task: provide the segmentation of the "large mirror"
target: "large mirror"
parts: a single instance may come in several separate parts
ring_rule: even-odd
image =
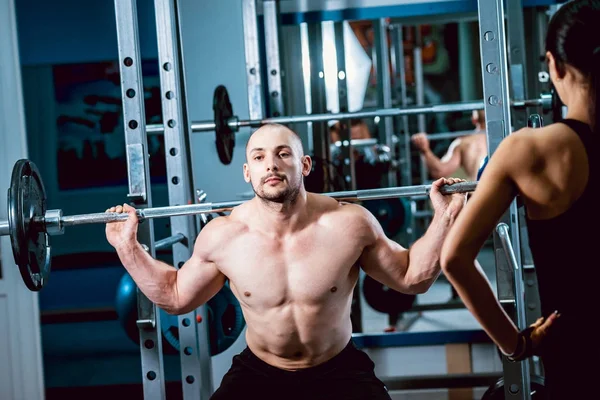
[[[285,99],[289,114],[354,112],[390,108],[402,109],[481,100],[482,90],[477,18],[475,14],[438,17],[431,22],[402,18],[393,18],[306,22],[282,25],[281,54],[287,90]],[[293,127],[304,135],[305,143],[317,163],[307,182],[309,190],[325,192],[429,184],[439,176],[452,176],[474,181],[481,161],[487,154],[484,112],[479,110],[451,111],[446,112],[403,115],[386,118],[376,116],[309,124],[297,124]],[[363,274],[355,295],[359,298],[354,310],[354,332],[370,333],[461,330],[479,329],[479,325],[464,307],[452,287],[442,275],[428,292],[419,296],[399,294]],[[375,215],[390,238],[407,247],[424,234],[433,215],[428,197],[422,197],[367,201],[362,204]],[[495,264],[491,241],[482,250],[478,260],[491,281],[495,284]],[[466,155],[460,142],[472,142]],[[463,158],[457,161],[459,151]]]

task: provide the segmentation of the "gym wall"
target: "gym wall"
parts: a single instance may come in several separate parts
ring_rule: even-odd
[[[59,179],[57,166],[58,134],[57,120],[62,111],[57,100],[54,73],[56,67],[72,64],[86,64],[117,60],[118,54],[114,2],[101,0],[48,2],[41,0],[16,0],[19,45],[21,57],[26,120],[30,157],[38,166],[45,182],[49,209],[62,208],[65,215],[103,211],[110,206],[127,201],[127,185],[123,185],[63,190],[59,189]],[[104,227],[100,225],[84,225],[65,230],[65,234],[53,237],[53,255],[79,252],[112,251],[104,236]],[[145,59],[155,59],[157,54],[153,4],[152,0],[138,0],[141,56]],[[154,184],[152,190],[154,205],[165,205],[168,201],[166,186]],[[167,220],[155,221],[157,239],[169,235],[166,225]],[[62,175],[69,178],[79,175],[90,174],[94,171],[74,170]],[[79,117],[86,116],[85,111],[67,114]],[[122,135],[122,119],[115,131]],[[103,112],[111,108],[89,107]]]
[[[115,61],[117,57],[116,27],[113,2],[103,0],[93,0],[82,2],[71,0],[51,4],[40,0],[19,0],[17,4],[17,12],[30,159],[36,163],[42,172],[48,195],[48,208],[62,208],[65,214],[76,214],[101,211],[112,205],[126,202],[127,186],[122,184],[61,191],[58,186],[57,153],[57,117],[60,113],[53,69],[57,66]],[[219,83],[227,86],[235,114],[242,118],[248,118],[248,106],[241,2],[235,0],[200,2],[183,0],[181,6],[185,76],[190,120],[213,120],[212,98],[214,89]],[[192,134],[191,145],[195,181],[193,187],[207,191],[207,201],[221,201],[235,199],[252,188],[243,181],[242,170],[245,143],[249,135],[248,128],[237,135],[233,162],[229,165],[221,165],[217,155],[212,131]],[[88,225],[69,228],[64,234],[53,238],[54,254],[94,251],[112,251],[105,239],[103,226]],[[151,63],[157,56],[153,3],[151,0],[138,0],[138,20],[142,58]],[[168,197],[165,184],[152,182],[153,206],[168,205]],[[157,239],[169,235],[167,219],[154,221]],[[122,135],[122,122],[120,118],[113,135]],[[68,175],[85,174],[93,171],[69,171]]]

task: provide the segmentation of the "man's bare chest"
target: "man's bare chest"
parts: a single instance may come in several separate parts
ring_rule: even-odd
[[[345,236],[315,235],[306,235],[284,239],[267,239],[258,235],[250,234],[231,241],[227,246],[218,263],[219,268],[229,279],[232,287],[242,302],[249,304],[260,304],[267,307],[276,307],[292,302],[306,304],[321,304],[333,295],[340,296],[352,290],[358,274],[357,262],[362,251],[356,240]]]

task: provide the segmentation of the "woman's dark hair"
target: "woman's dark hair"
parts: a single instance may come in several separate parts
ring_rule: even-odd
[[[600,0],[572,0],[561,6],[551,19],[548,28],[546,39],[546,50],[552,54],[555,60],[556,68],[560,77],[565,76],[567,64],[576,69],[582,74],[589,88],[589,109],[593,131],[600,127],[600,86]]]

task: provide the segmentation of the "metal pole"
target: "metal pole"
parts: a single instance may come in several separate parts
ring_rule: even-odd
[[[445,132],[442,133],[428,134],[427,137],[429,141],[434,141],[438,140],[451,139],[460,137],[465,136],[477,134],[485,134],[485,132],[483,131],[478,131],[471,130],[467,131]]]
[[[529,85],[528,95],[534,93],[538,96],[550,91],[551,85],[547,64],[544,59],[545,51],[545,39],[549,21],[546,9],[536,7],[529,9],[529,16],[528,23],[525,25],[529,33],[526,37],[531,38],[527,41],[532,44],[527,53],[528,57],[527,61],[529,68],[530,74],[528,74]]]
[[[388,117],[392,116],[411,115],[448,112],[469,111],[483,108],[483,101],[476,101],[470,102],[437,105],[406,107],[408,108],[398,108],[371,110],[367,110],[358,112],[344,112],[333,114],[318,114],[302,116],[294,116],[274,118],[269,118],[259,121],[238,121],[239,127],[248,126],[261,126],[268,123],[278,123],[282,124],[324,121],[360,118]]]
[[[391,79],[389,67],[389,59],[390,61],[388,42],[388,27],[385,17],[373,22],[375,34],[376,52],[376,73],[378,85],[378,99],[379,107],[384,108],[388,108],[392,107],[392,94]],[[390,147],[390,159],[396,161],[396,152],[392,137],[394,132],[393,120],[390,116],[382,120],[383,129],[380,133],[380,140]],[[397,175],[396,168],[394,167],[388,171],[387,182],[387,186],[397,186]]]
[[[508,54],[510,77],[511,98],[519,101],[527,98],[527,83],[525,80],[525,75],[527,71],[526,58],[525,36],[524,27],[523,6],[521,0],[507,0],[506,10],[507,12],[507,31],[508,47],[510,50]],[[527,114],[526,110],[513,110],[513,114],[512,123],[515,130],[527,126]]]
[[[9,225],[8,220],[4,221],[0,221],[0,236],[10,235],[10,229]]]
[[[178,243],[184,242],[183,241],[187,238],[182,234],[177,234],[172,236],[159,240],[155,243],[155,250],[160,250],[168,248]]]
[[[280,9],[279,0],[265,0],[263,4],[265,46],[268,90],[270,101],[270,115],[277,117],[285,114],[285,110],[283,96],[281,65],[281,61],[283,58],[280,53],[281,52],[280,39]]]
[[[507,21],[510,69],[510,80],[513,100],[524,100],[532,91],[527,89],[529,83],[525,77],[529,75],[528,71],[534,72],[535,69],[528,70],[528,66],[539,64],[539,58],[532,63],[526,56],[538,49],[536,41],[528,40],[531,45],[528,50],[525,43],[526,31],[524,21],[524,12],[521,0],[507,0]],[[521,207],[518,211],[519,217],[520,243],[516,243],[520,249],[523,268],[519,274],[515,274],[515,291],[519,287],[525,288],[523,301],[517,302],[518,314],[523,313],[523,317],[527,323],[531,324],[541,316],[541,309],[535,268],[529,245],[525,213],[525,209]],[[517,130],[528,125],[527,111],[523,109],[513,109],[513,129]],[[539,366],[532,363],[532,367],[539,370]],[[527,303],[527,307],[521,307],[520,303]],[[533,56],[542,54],[539,50]],[[536,12],[535,6],[529,11]],[[529,282],[525,287],[523,280]],[[536,85],[530,89],[535,90]]]
[[[413,50],[414,60],[414,71],[416,95],[416,103],[419,107],[424,105],[424,77],[422,55],[422,36],[420,30],[420,24],[415,27],[415,46]],[[421,153],[420,158],[420,181],[423,183],[428,181],[428,171],[424,156]],[[426,124],[425,115],[421,113],[417,118],[419,132],[426,132]],[[426,221],[427,224],[430,221]]]
[[[403,33],[403,29],[402,25],[396,24],[391,27],[393,59],[394,78],[396,92],[400,94],[400,103],[402,107],[407,107],[407,88],[404,51]],[[400,171],[401,185],[412,185],[412,152],[410,136],[409,120],[407,114],[400,118],[396,117],[395,125],[402,132],[401,136],[401,140],[398,147],[399,153],[399,158],[398,167]],[[408,245],[415,241],[415,222],[414,213],[409,213],[406,231]],[[416,209],[416,203],[412,201],[410,207]]]
[[[312,104],[311,81],[312,76],[311,71],[310,42],[308,27],[308,23],[303,23],[299,24],[300,42],[301,71],[303,78],[305,113],[310,115],[313,111]],[[313,135],[314,131],[312,123],[306,123],[306,129],[307,153],[313,155],[313,162],[317,157],[315,150],[315,141]]]
[[[424,77],[422,57],[422,36],[420,30],[420,25],[414,26],[415,32],[415,43],[413,51],[414,61],[414,73],[415,81],[416,99],[416,103],[419,107],[425,105],[424,92]],[[425,115],[421,114],[418,117],[418,127],[419,131],[424,132],[426,131],[426,124]]]
[[[193,203],[194,197],[192,165],[189,147],[190,139],[184,67],[178,3],[176,0],[155,0],[155,10],[161,91],[164,95],[161,102],[163,121],[165,129],[165,148],[169,150],[166,155],[167,177],[169,204],[184,204]],[[178,317],[182,387],[183,399],[193,399],[208,400],[213,391],[212,378],[212,368],[208,327],[207,323],[187,323],[187,321],[197,321],[197,315],[201,315],[201,321],[208,321],[207,307],[203,305],[197,309]],[[175,239],[181,235],[185,239],[174,242],[163,240],[162,244],[173,243],[173,264],[177,269],[192,256],[195,239],[198,233],[194,218],[189,216],[173,216],[170,220],[171,231]]]
[[[508,224],[503,222],[497,225],[496,229],[503,247],[504,253],[510,267],[511,271],[514,275],[515,287],[515,296],[518,298],[524,298],[524,288],[521,269],[520,265],[517,261],[514,249],[511,242]],[[517,315],[517,325],[520,329],[524,329],[527,327],[526,312],[524,301],[517,301],[515,304],[518,310]]]
[[[416,196],[429,195],[431,189],[431,185],[417,185],[415,186],[406,186],[387,188],[361,190],[330,193],[325,195],[341,201],[344,200],[372,200],[392,198],[411,197]],[[443,194],[465,193],[475,191],[478,182],[463,182],[443,187],[440,191]]]
[[[151,207],[152,203],[150,180],[148,146],[145,120],[144,97],[138,29],[136,0],[114,0],[117,31],[120,78],[127,160],[129,197],[140,209]],[[163,359],[161,325],[156,306],[138,289],[137,294],[138,317],[137,324],[139,331],[142,376],[144,399],[166,399]],[[143,244],[152,257],[156,256],[154,246],[154,227],[151,220],[150,223],[140,226],[138,230],[138,241]]]
[[[400,92],[400,97],[402,108],[407,106],[406,80],[402,25],[393,25],[391,29],[392,39],[392,48],[394,53],[393,62],[395,76],[394,83],[395,81],[396,92]],[[402,141],[399,147],[401,152],[399,166],[402,185],[412,185],[412,165],[411,158],[410,135],[408,116],[404,115],[402,118],[402,124],[397,124],[402,127]]]
[[[367,139],[352,139],[350,140],[352,147],[364,147],[373,146],[378,144],[378,142],[376,138],[369,138]],[[331,144],[333,145],[331,146],[340,147],[343,145],[348,145],[346,144],[345,144],[341,141],[335,141],[337,142]]]
[[[319,22],[308,23],[306,28],[308,45],[310,80],[309,90],[310,100],[310,115],[327,112],[326,97],[326,89],[324,75],[323,40],[323,25]],[[331,177],[334,173],[333,166],[327,163],[326,160],[330,160],[330,135],[326,122],[316,122],[311,125],[312,130],[313,152],[314,156],[322,167],[322,171],[314,171],[323,175],[324,183],[322,191],[332,190],[331,185]]]
[[[345,57],[344,28],[344,21],[340,22],[334,22],[334,29],[335,45],[337,65],[337,83],[339,103],[339,109],[342,114],[348,110],[349,106]],[[343,144],[341,148],[341,153],[342,163],[341,168],[346,186],[353,190],[356,189],[354,154],[351,141],[351,124],[350,118],[340,118],[340,138]]]
[[[407,116],[412,115],[457,112],[469,112],[473,110],[480,110],[485,108],[484,101],[480,101],[461,102],[432,105],[412,106],[400,108],[387,108],[354,112],[347,112],[276,117],[261,119],[238,120],[237,118],[232,118],[227,124],[234,130],[238,130],[243,127],[259,127],[263,125],[272,123],[283,124],[303,123],[312,122],[325,122],[333,120],[370,118],[381,117]],[[542,96],[541,98],[510,102],[511,106],[516,108],[535,107],[541,106],[546,107],[550,106],[551,98],[547,96]],[[191,124],[192,132],[214,131],[216,126],[214,121],[196,121]],[[164,127],[160,125],[148,125],[147,129],[147,133],[152,134],[159,134],[164,132]]]
[[[262,86],[260,62],[258,34],[256,4],[256,0],[243,0],[243,22],[247,79],[248,87],[249,119],[262,119],[264,114],[264,107],[262,95]],[[207,131],[215,131],[215,123],[209,120],[208,123],[212,123],[212,127]],[[194,127],[194,123],[192,123],[192,131],[195,132]]]
[[[483,83],[485,106],[488,153],[491,158],[501,141],[511,133],[511,120],[507,68],[507,62],[504,9],[504,0],[491,1],[485,0],[478,0],[478,7]],[[505,257],[501,240],[497,232],[494,232],[494,248],[495,254],[498,298],[517,325],[520,318],[514,302],[523,300],[515,297],[514,286],[514,275],[508,267],[508,261]],[[505,399],[530,399],[530,372],[529,363],[511,363],[503,356],[504,384]],[[513,243],[520,243],[519,237],[518,220],[516,201],[513,201],[509,209],[499,222],[503,222],[509,225]],[[517,265],[521,265],[520,248],[515,248],[515,257]]]

